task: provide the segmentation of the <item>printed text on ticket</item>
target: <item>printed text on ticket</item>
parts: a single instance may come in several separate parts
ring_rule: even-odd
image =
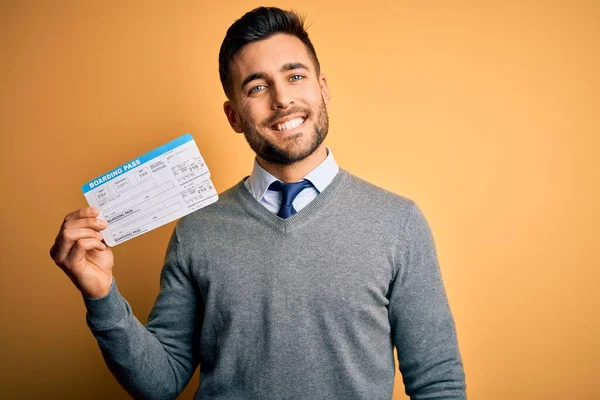
[[[110,246],[114,246],[172,221],[217,201],[218,195],[210,179],[210,173],[191,135],[186,134],[84,184],[82,190],[90,206],[99,208],[101,217],[108,221],[108,226],[102,233],[105,242]]]

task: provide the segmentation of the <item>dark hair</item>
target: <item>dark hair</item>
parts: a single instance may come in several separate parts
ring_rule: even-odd
[[[304,25],[305,18],[294,11],[287,11],[272,7],[259,7],[248,12],[230,26],[222,43],[219,54],[219,72],[222,85],[227,97],[231,98],[232,92],[231,63],[236,53],[243,48],[246,44],[265,39],[277,33],[283,33],[295,36],[304,43],[314,64],[317,76],[320,72],[320,65],[314,48],[309,38]]]

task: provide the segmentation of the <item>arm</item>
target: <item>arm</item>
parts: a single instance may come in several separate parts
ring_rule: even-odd
[[[398,262],[398,270],[392,286],[389,311],[393,340],[398,352],[400,368],[407,393],[412,400],[431,399],[466,399],[465,380],[462,362],[458,346],[454,322],[448,303],[439,268],[434,242],[428,223],[416,204],[412,204],[403,233],[403,246]]]
[[[184,389],[198,363],[196,346],[198,332],[196,328],[202,321],[203,306],[196,295],[195,287],[184,265],[180,261],[176,230],[170,242],[161,277],[161,290],[146,328],[134,317],[128,304],[120,295],[112,276],[114,260],[112,251],[102,241],[101,230],[106,228],[106,222],[98,218],[99,209],[84,207],[66,215],[49,255],[81,292],[88,310],[88,323],[98,342],[109,367],[126,390],[135,397],[163,399],[173,398]]]
[[[130,306],[121,296],[114,281],[108,294],[102,298],[84,298],[88,312],[87,322],[98,343],[109,368],[118,381],[134,398],[155,399],[171,399],[176,397],[185,387],[198,364],[198,353],[197,349],[200,324],[202,320],[203,307],[189,272],[180,261],[176,228],[169,244],[161,277],[160,292],[151,312],[145,328],[133,314]]]

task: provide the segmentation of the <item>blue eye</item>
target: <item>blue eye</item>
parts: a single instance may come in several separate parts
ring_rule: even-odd
[[[255,93],[261,90],[264,90],[261,88],[265,88],[267,86],[263,85],[258,85],[254,87],[250,90],[250,93]]]
[[[298,74],[294,75],[290,77],[290,81],[295,81],[300,80],[304,78],[302,75],[301,75]]]

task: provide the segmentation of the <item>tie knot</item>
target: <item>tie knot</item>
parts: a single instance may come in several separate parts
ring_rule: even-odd
[[[305,189],[313,186],[311,182],[305,179],[305,180],[299,182],[291,183],[285,183],[278,181],[273,182],[269,187],[269,189],[274,191],[278,191],[282,193],[282,200],[280,209],[277,215],[282,218],[286,218],[296,213],[292,205],[294,200],[301,191]]]

